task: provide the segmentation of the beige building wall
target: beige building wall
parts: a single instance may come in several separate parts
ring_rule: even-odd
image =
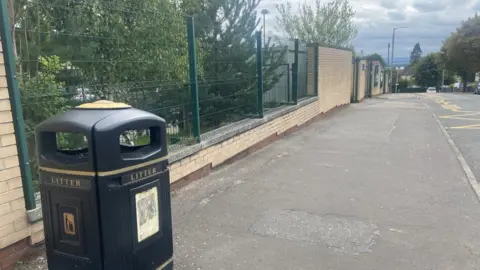
[[[31,244],[36,243],[43,240],[43,223],[41,222],[31,225],[27,222],[27,216],[25,206],[21,175],[17,153],[17,149],[10,103],[3,57],[3,51],[0,44],[0,76],[0,265],[5,266],[5,261],[10,261],[8,256],[17,256],[14,254],[2,257],[9,252],[1,252],[15,243],[29,238]]]
[[[350,99],[352,74],[352,53],[349,51],[327,48],[319,48],[319,56],[318,63],[319,67],[318,76],[318,100],[304,106],[300,107],[294,111],[263,124],[248,131],[217,144],[201,150],[181,160],[171,164],[171,182],[175,182],[181,179],[201,170],[210,170],[238,154],[252,147],[273,137],[281,135],[287,131],[303,124],[317,116],[330,110],[335,107],[350,103]],[[308,77],[307,90],[309,94],[314,94],[314,69],[313,62],[314,49],[309,47],[308,54]]]
[[[365,98],[366,91],[367,69],[367,61],[365,60],[361,60],[358,64],[358,100],[359,102]]]
[[[352,76],[352,67],[351,63],[352,55],[351,51],[320,47],[319,50],[318,95],[321,108],[322,111],[327,111],[341,104],[346,104],[350,103],[351,86],[353,77]]]

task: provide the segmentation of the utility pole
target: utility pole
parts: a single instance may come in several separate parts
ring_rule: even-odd
[[[396,68],[396,81],[395,88],[395,92],[398,93],[398,71]]]
[[[390,59],[390,48],[391,44],[389,42],[388,44],[388,48],[387,61],[387,65],[390,69],[391,70],[392,66],[391,68]],[[388,80],[385,85],[385,88],[387,88],[391,83],[390,84],[391,80],[392,82],[391,73],[389,77],[388,75]],[[390,91],[392,90],[385,89],[385,90]]]
[[[443,92],[444,79],[445,75],[445,69],[442,69],[442,78],[440,91]]]
[[[390,73],[391,81],[390,85],[392,93],[393,91],[394,93],[393,88],[393,76],[394,58],[394,52],[395,36],[395,32],[396,28],[393,29],[392,42],[392,49],[391,64]]]
[[[392,66],[393,68],[394,62],[394,55],[395,37],[395,31],[398,29],[403,29],[408,27],[399,27],[397,28],[393,28],[392,43],[392,59],[391,57]],[[392,68],[390,72],[390,76],[392,76],[393,69]],[[393,88],[393,76],[392,78],[392,90]],[[397,80],[398,78],[398,71],[396,69],[397,76]],[[396,82],[396,86],[398,83],[398,79]],[[396,87],[395,91],[395,93],[397,89]]]

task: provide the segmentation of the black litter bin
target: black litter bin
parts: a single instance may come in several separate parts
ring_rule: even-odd
[[[36,127],[37,157],[41,186],[42,202],[48,263],[50,270],[146,270],[173,269],[173,253],[170,190],[165,121],[156,115],[132,108],[125,104],[106,101],[99,101],[82,105],[65,113],[46,120]]]

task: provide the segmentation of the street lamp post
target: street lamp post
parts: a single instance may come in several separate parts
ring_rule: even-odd
[[[388,43],[388,47],[387,62],[387,66],[390,66],[390,49],[391,45],[392,44]]]
[[[395,38],[395,31],[398,29],[404,29],[409,27],[399,27],[397,28],[393,28],[392,43],[392,55],[391,60],[390,75],[391,79],[392,77],[391,84],[391,88],[393,91],[393,68],[392,70],[394,63],[394,56]],[[398,81],[396,81],[395,90],[396,93],[397,91]]]

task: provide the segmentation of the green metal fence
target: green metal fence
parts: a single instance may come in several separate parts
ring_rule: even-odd
[[[297,39],[295,50],[287,52],[284,45],[274,44],[273,38],[263,42],[261,33],[255,31],[259,22],[253,10],[248,20],[241,26],[250,31],[236,32],[229,28],[240,27],[238,22],[226,25],[200,12],[191,17],[184,15],[197,6],[180,7],[173,2],[165,1],[90,0],[84,1],[56,0],[18,1],[13,10],[15,14],[12,33],[12,46],[16,59],[16,67],[28,148],[28,162],[36,172],[34,127],[43,120],[83,103],[103,98],[127,103],[137,108],[147,110],[164,118],[167,122],[168,143],[171,150],[200,142],[206,133],[247,118],[263,117],[264,110],[282,105],[295,104],[299,97],[306,97],[307,77],[306,48],[299,49]],[[287,53],[291,55],[292,61],[284,61]]]
[[[297,97],[302,98],[309,96],[307,89],[307,80],[309,71],[308,66],[308,52],[307,45],[296,40],[295,45],[293,52],[293,56],[296,58],[294,62],[298,63],[296,67],[297,71],[297,83],[296,81]],[[292,53],[292,51],[289,52]]]

